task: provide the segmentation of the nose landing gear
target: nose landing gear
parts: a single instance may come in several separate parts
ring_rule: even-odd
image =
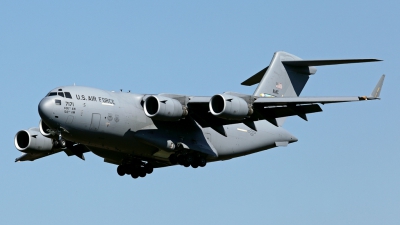
[[[66,141],[64,139],[60,138],[59,140],[54,140],[54,141],[53,143],[56,148],[65,148],[66,146]]]

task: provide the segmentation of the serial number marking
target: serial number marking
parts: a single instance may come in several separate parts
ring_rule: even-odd
[[[69,113],[71,114],[75,114],[76,108],[74,106],[74,102],[71,102],[65,101],[64,112],[64,113],[69,114]]]

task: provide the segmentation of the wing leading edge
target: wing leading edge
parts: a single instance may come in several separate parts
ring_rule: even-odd
[[[223,125],[238,123],[243,123],[251,128],[255,130],[254,121],[261,120],[266,120],[278,127],[277,118],[292,116],[298,116],[303,119],[307,120],[306,114],[318,112],[321,112],[322,110],[319,104],[325,104],[349,102],[381,99],[379,97],[382,87],[385,75],[382,76],[373,90],[370,96],[328,97],[264,97],[252,96],[253,101],[252,104],[254,111],[252,115],[239,121],[237,120],[233,121],[219,118],[212,115],[209,110],[209,102],[212,97],[190,97],[188,105],[190,114],[195,121],[199,123],[200,126],[205,127],[210,127],[224,135]]]

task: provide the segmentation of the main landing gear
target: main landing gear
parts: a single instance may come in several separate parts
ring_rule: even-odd
[[[202,167],[206,166],[207,162],[204,156],[201,155],[196,153],[182,153],[178,155],[174,153],[170,155],[169,160],[172,165],[178,164],[183,166],[187,167],[191,166],[193,168]]]
[[[150,174],[152,173],[154,169],[152,165],[150,163],[146,163],[146,164],[141,161],[138,161],[138,162],[120,165],[117,168],[117,172],[120,176],[124,176],[125,174],[130,175],[131,175],[131,177],[135,179],[139,177],[144,177],[148,174]]]

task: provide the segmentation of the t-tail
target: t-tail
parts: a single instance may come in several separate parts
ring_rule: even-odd
[[[304,60],[292,54],[281,51],[277,51],[274,55],[270,63],[270,65],[260,71],[242,83],[242,85],[249,86],[259,83],[253,95],[263,97],[298,97],[301,93],[309,78],[309,76],[315,74],[317,70],[315,66],[319,66],[354,63],[371,62],[382,61],[377,59],[345,59],[323,60]],[[280,127],[284,122],[285,118],[278,118],[277,121]]]

